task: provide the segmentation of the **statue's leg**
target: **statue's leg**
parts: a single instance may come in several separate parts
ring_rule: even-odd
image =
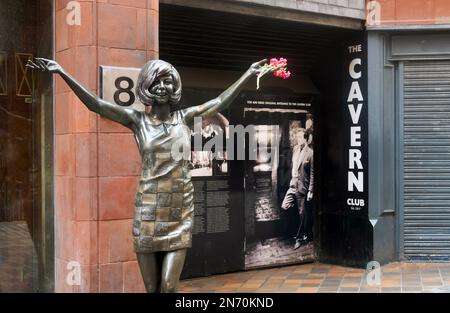
[[[146,289],[148,293],[154,293],[159,291],[160,287],[161,280],[161,276],[162,258],[156,253],[137,253],[137,258],[140,269],[144,282]]]
[[[163,263],[162,270],[161,293],[173,293],[177,291],[179,281],[182,270],[184,265],[187,249],[181,249],[173,251],[167,252],[164,258]]]

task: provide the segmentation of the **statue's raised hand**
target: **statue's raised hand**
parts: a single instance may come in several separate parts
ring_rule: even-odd
[[[268,59],[264,59],[262,60],[252,64],[249,69],[249,71],[253,74],[258,75],[260,74],[262,70],[264,65],[266,64],[267,60]]]
[[[43,58],[36,58],[33,60],[29,59],[26,66],[32,69],[33,69],[50,72],[51,73],[59,73],[62,71],[62,67],[55,61]]]

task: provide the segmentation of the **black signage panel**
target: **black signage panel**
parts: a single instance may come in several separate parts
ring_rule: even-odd
[[[229,112],[223,112],[193,124],[191,141],[192,149],[190,170],[194,187],[194,206],[195,210],[192,247],[188,251],[185,266],[182,274],[182,278],[201,276],[235,271],[244,269],[244,235],[242,177],[236,167],[233,160],[229,160],[226,145],[229,123]],[[184,89],[180,105],[184,107],[201,104],[216,97],[221,91],[198,89]]]
[[[352,266],[365,267],[372,257],[372,227],[368,214],[368,187],[369,183],[368,160],[368,119],[367,96],[367,47],[365,35],[361,34],[340,44],[339,49],[329,60],[325,60],[324,73],[319,74],[325,82],[321,88],[321,101],[319,105],[317,134],[319,151],[318,174],[319,210],[316,247],[318,257],[321,262],[327,262]]]
[[[365,42],[361,40],[348,41],[344,48],[344,72],[343,83],[344,97],[342,105],[346,112],[344,121],[345,129],[344,143],[345,149],[346,177],[344,206],[355,215],[363,217],[368,217],[368,126],[367,90],[367,54]]]
[[[248,92],[241,95],[242,103],[239,108],[243,124],[246,128],[246,159],[242,166],[245,177],[245,269],[279,265],[294,264],[314,261],[314,245],[313,236],[315,201],[314,194],[314,118],[312,100],[310,96],[289,95],[285,93],[265,94],[261,92],[253,93]]]

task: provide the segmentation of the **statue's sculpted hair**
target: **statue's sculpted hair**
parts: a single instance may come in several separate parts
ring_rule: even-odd
[[[162,60],[152,60],[147,62],[141,70],[137,82],[136,91],[138,99],[146,106],[151,106],[154,102],[155,95],[150,93],[150,88],[154,82],[158,78],[169,74],[172,76],[174,83],[174,92],[171,96],[169,100],[169,104],[177,104],[181,97],[181,80],[178,71],[169,63]]]

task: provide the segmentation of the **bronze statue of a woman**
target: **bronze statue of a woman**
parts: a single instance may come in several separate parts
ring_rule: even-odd
[[[150,112],[141,112],[110,103],[102,99],[83,86],[64,70],[57,62],[41,58],[37,58],[26,65],[31,68],[59,74],[79,98],[90,110],[125,126],[133,131],[142,159],[142,172],[135,201],[133,228],[134,247],[147,292],[176,292],[185,259],[187,248],[191,247],[194,209],[193,202],[193,186],[188,168],[189,160],[172,157],[171,149],[176,142],[190,148],[191,139],[189,126],[196,116],[206,117],[211,116],[228,107],[251,77],[260,73],[265,60],[255,63],[232,85],[216,98],[203,104],[183,109],[176,108],[181,96],[181,82],[179,74],[173,66],[163,60],[151,60],[142,69],[139,75],[136,90],[137,96],[144,105],[151,106]]]

